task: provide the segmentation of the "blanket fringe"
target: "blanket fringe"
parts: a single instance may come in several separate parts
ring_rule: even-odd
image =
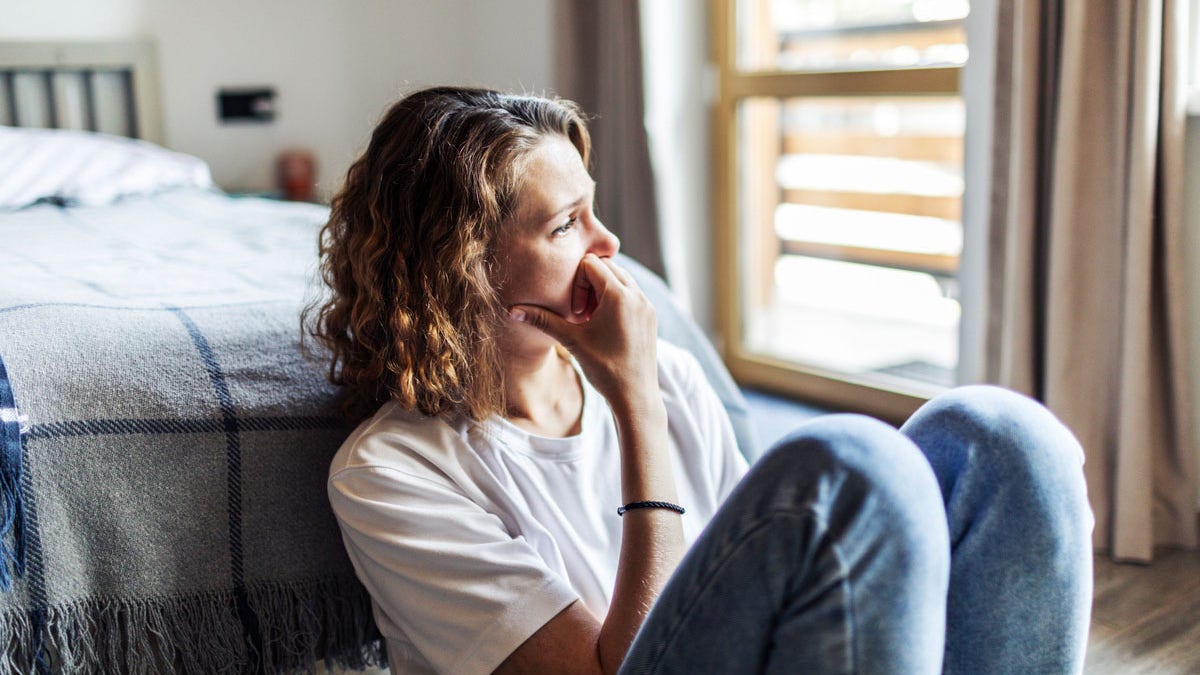
[[[49,672],[74,674],[109,673],[151,674],[166,673],[315,673],[318,661],[351,671],[386,666],[386,651],[371,616],[369,597],[355,578],[291,583],[272,583],[246,587],[247,598],[260,623],[262,645],[247,644],[233,592],[207,593],[194,596],[138,600],[116,599],[93,599],[48,607],[40,618],[30,610],[7,609],[0,613],[0,674],[40,672],[48,665]]]

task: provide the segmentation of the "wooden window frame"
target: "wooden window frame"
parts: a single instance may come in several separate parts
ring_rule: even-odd
[[[784,98],[806,96],[961,96],[961,66],[821,72],[740,71],[737,62],[737,0],[710,0],[710,48],[716,91],[712,112],[714,251],[716,279],[716,325],[720,350],[728,369],[739,383],[785,394],[834,409],[866,413],[894,423],[901,423],[929,398],[944,390],[940,387],[897,378],[892,387],[882,378],[869,380],[750,352],[742,342],[743,312],[738,260],[742,252],[739,240],[739,212],[737,149],[737,106],[743,99],[755,97]]]

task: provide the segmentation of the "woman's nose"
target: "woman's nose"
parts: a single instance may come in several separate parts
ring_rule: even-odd
[[[599,257],[612,257],[616,255],[620,248],[620,241],[618,237],[610,231],[597,219],[594,222],[594,231],[592,243],[588,251],[595,254]]]

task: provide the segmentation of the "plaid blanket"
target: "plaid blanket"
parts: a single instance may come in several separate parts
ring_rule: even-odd
[[[316,230],[328,214],[324,208],[184,190],[97,207],[61,208],[47,204],[0,215],[0,589],[0,672],[274,672],[312,669],[318,659],[353,669],[384,660],[367,597],[355,578],[324,494],[328,462],[347,432],[332,407],[334,392],[319,367],[300,358],[298,312],[314,286]]]

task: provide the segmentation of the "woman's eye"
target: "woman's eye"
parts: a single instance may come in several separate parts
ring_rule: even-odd
[[[553,230],[552,235],[556,237],[564,235],[576,225],[578,218],[576,217],[572,217],[556,229]]]

